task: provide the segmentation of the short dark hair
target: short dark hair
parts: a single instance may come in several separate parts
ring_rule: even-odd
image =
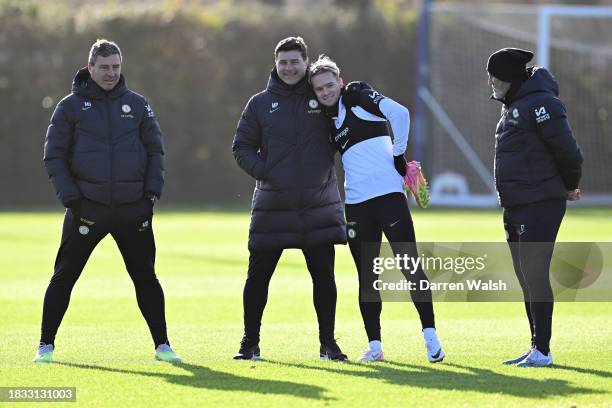
[[[300,52],[304,61],[308,58],[307,50],[307,46],[304,40],[301,36],[293,37],[293,36],[280,40],[275,49],[274,54],[275,60],[280,51],[291,51],[296,50]]]
[[[115,42],[104,39],[97,39],[95,43],[91,47],[89,54],[88,62],[93,65],[95,63],[98,56],[107,57],[111,55],[118,54],[121,61],[122,57],[121,51],[119,47]]]

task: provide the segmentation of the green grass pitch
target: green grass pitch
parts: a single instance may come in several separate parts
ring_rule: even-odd
[[[300,251],[286,250],[273,278],[262,328],[262,362],[231,361],[242,335],[242,288],[246,273],[248,213],[176,212],[160,210],[154,220],[157,245],[157,272],[165,291],[168,327],[172,345],[185,361],[178,366],[155,362],[148,329],[137,308],[134,291],[114,242],[108,237],[96,249],[76,287],[57,338],[54,365],[36,365],[31,362],[38,341],[43,294],[50,277],[60,235],[62,213],[0,213],[0,386],[77,387],[77,403],[69,406],[97,407],[260,406],[509,406],[559,407],[612,406],[612,303],[558,303],[555,307],[552,347],[556,368],[522,369],[500,365],[500,361],[524,351],[528,345],[528,328],[521,303],[436,303],[437,328],[448,358],[436,365],[427,363],[417,316],[411,303],[384,303],[382,320],[383,340],[387,362],[378,364],[332,363],[318,360],[316,320],[311,298],[311,283]],[[420,241],[504,241],[500,211],[413,210],[417,236]],[[337,246],[336,269],[338,292],[336,334],[339,344],[354,362],[367,343],[358,308],[356,274],[347,246]],[[612,241],[612,210],[569,209],[560,233],[561,241]],[[19,407],[42,405],[22,402]]]

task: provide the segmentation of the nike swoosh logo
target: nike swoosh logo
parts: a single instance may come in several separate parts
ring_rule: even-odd
[[[271,109],[269,112],[270,114],[273,113],[279,109],[279,107],[278,107],[274,109]]]
[[[396,224],[400,222],[400,220],[398,220],[390,224],[390,227],[394,227]]]
[[[82,110],[85,111],[91,108],[92,107],[83,107]]]
[[[349,140],[348,140],[340,146],[342,147],[340,148],[345,149],[346,145],[348,144]]]
[[[430,356],[434,359],[440,358],[439,357],[442,349],[440,348],[437,352],[436,354]]]

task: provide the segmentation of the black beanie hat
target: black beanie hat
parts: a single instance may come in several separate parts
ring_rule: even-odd
[[[526,64],[533,58],[534,54],[531,52],[526,50],[515,48],[504,48],[495,52],[489,57],[487,65],[487,71],[493,76],[503,81],[512,83],[515,82],[520,82],[526,78]]]

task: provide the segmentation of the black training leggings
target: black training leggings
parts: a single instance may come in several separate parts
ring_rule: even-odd
[[[116,242],[125,263],[128,272],[134,284],[139,308],[149,327],[155,346],[167,342],[164,299],[163,290],[154,272],[155,254],[156,250],[152,228],[152,209],[149,200],[144,199],[137,202],[118,206],[113,208],[87,200],[83,201],[76,218],[71,210],[67,210],[65,215],[60,248],[56,257],[54,273],[47,289],[44,300],[41,334],[41,342],[53,344],[62,319],[68,307],[72,290],[94,248],[109,232]]]
[[[528,317],[532,340],[532,347],[537,347],[543,354],[548,354],[550,342],[554,299],[550,283],[549,269],[555,242],[558,231],[566,210],[566,200],[548,200],[504,209],[503,221],[512,256],[514,269],[524,294],[526,312]]]
[[[382,309],[380,292],[375,290],[372,284],[378,277],[373,271],[373,260],[380,255],[380,248],[383,231],[387,238],[395,255],[407,255],[414,258],[418,257],[413,224],[405,195],[401,193],[391,193],[356,204],[346,204],[347,229],[349,240],[349,246],[358,272],[360,292],[359,304],[366,331],[369,341],[381,339],[380,317]],[[420,266],[413,275],[408,271],[402,271],[408,281],[416,282],[416,290],[410,291],[411,298],[418,312],[421,322],[422,328],[435,327],[431,290],[420,290],[419,280],[428,280]]]
[[[333,245],[325,245],[302,250],[313,282],[313,301],[318,321],[320,342],[327,343],[334,341],[334,329],[337,294],[334,273],[335,250]],[[251,251],[249,260],[248,273],[243,292],[244,322],[244,333],[250,342],[258,343],[263,312],[267,302],[269,284],[277,264],[282,254],[283,249],[267,251]]]

